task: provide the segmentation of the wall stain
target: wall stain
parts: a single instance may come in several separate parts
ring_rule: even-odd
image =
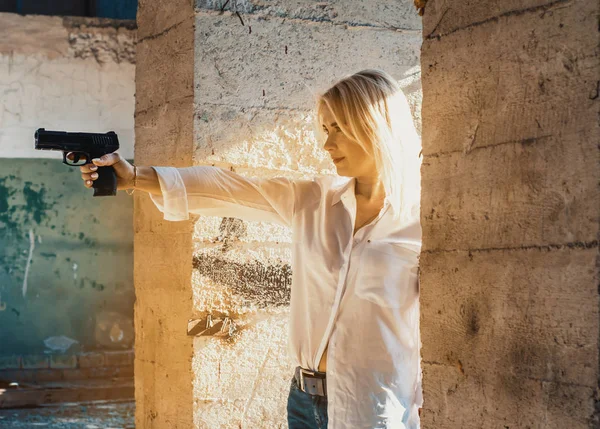
[[[106,287],[102,284],[88,278],[81,278],[78,283],[78,288],[83,289],[86,285],[86,284],[93,289],[97,290],[98,291],[103,291]]]
[[[291,290],[292,270],[289,264],[268,265],[255,261],[242,264],[223,259],[217,255],[209,254],[198,254],[193,259],[193,267],[203,275],[208,277],[214,282],[225,285],[235,293],[261,308],[285,306],[289,305]]]
[[[23,242],[28,238],[30,229],[35,231],[39,225],[49,226],[48,212],[54,208],[57,202],[49,202],[46,194],[46,190],[41,184],[39,190],[34,189],[34,184],[30,181],[26,181],[23,186],[20,179],[13,175],[0,178],[0,228],[3,232],[0,238],[0,244],[3,250],[0,254],[0,264],[4,272],[13,276],[20,271],[27,260],[24,254]]]
[[[10,207],[9,200],[16,192],[17,190],[9,188],[6,184],[7,178],[0,178],[0,222],[5,224],[7,230],[11,230],[18,227],[18,223],[13,217],[15,211],[14,207]]]
[[[535,340],[535,336],[531,335],[526,341],[515,339],[509,347],[506,358],[506,362],[510,365],[510,370],[502,373],[500,377],[501,386],[512,398],[521,399],[527,398],[530,394],[528,385],[524,384],[522,380],[539,380],[541,383],[543,380],[554,383],[558,378],[561,373],[561,369],[553,365],[547,365],[554,360],[550,352],[546,347]],[[542,401],[547,401],[545,394]]]
[[[466,329],[466,333],[471,337],[475,336],[479,333],[481,326],[481,320],[479,314],[480,310],[477,299],[471,299],[465,303],[461,305],[460,313],[463,317]]]
[[[0,178],[0,223],[4,224],[7,230],[17,232],[18,236],[24,237],[31,226],[36,225],[41,225],[43,221],[48,219],[48,211],[53,210],[57,202],[49,202],[46,193],[46,189],[42,187],[38,190],[32,188],[33,183],[29,181],[25,182],[22,190],[22,194],[25,200],[24,204],[16,204],[8,201],[13,200],[18,192],[17,188],[7,183],[8,178]],[[15,176],[9,176],[10,180]]]
[[[47,216],[47,211],[53,208],[56,203],[48,203],[45,201],[46,189],[42,187],[38,192],[31,188],[32,182],[26,181],[23,190],[23,194],[25,198],[27,208],[36,224],[40,224]]]

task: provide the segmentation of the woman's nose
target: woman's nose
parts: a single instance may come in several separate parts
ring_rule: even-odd
[[[323,147],[324,147],[325,150],[328,151],[335,148],[335,145],[333,140],[331,136],[328,136]]]

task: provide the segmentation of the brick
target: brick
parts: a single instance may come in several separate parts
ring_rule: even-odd
[[[35,381],[35,370],[21,370],[16,369],[12,370],[0,370],[0,380],[9,381],[15,381],[24,383],[27,382],[31,382]]]
[[[398,79],[415,72],[419,65],[421,38],[417,35],[405,34],[387,30],[361,28],[348,31],[343,26],[325,25],[307,25],[303,22],[275,18],[267,20],[247,17],[247,25],[243,26],[232,16],[198,14],[196,20],[196,63],[194,81],[196,88],[195,103],[209,108],[214,105],[310,110],[314,107],[314,94],[323,91],[344,74],[367,68],[382,68]],[[328,53],[335,52],[334,62]],[[252,26],[252,34],[248,34],[248,26]]]
[[[128,377],[133,376],[133,365],[118,367],[119,366],[106,367],[99,367],[80,369],[66,369],[62,370],[62,378],[67,381],[74,380],[101,379],[110,379],[116,377]]]
[[[77,368],[77,355],[50,355],[50,368],[55,369],[73,369]]]
[[[116,371],[114,376],[117,377],[133,377],[134,375],[134,368],[133,363],[132,365],[120,367],[115,367]]]
[[[22,357],[22,369],[42,369],[50,367],[50,360],[48,356],[38,355],[27,355]]]
[[[133,351],[115,351],[113,352],[104,352],[104,357],[105,365],[110,367],[111,366],[127,366],[132,365],[133,361]]]
[[[85,353],[78,356],[78,367],[83,369],[88,368],[93,368],[100,367],[104,365],[104,353],[93,352],[95,353]]]
[[[64,376],[63,371],[65,370],[57,369],[39,369],[35,371],[35,382],[47,382],[62,381]]]
[[[19,369],[21,366],[21,357],[16,355],[11,355],[13,356],[0,356],[0,370],[2,370]]]
[[[62,370],[62,379],[67,381],[78,380],[84,380],[92,378],[94,373],[98,369],[95,367],[85,367],[87,368],[65,369]]]
[[[230,2],[225,5],[226,0],[219,1],[209,0],[195,0],[196,10],[214,10],[219,11],[225,6],[225,11],[239,12],[245,20],[249,13],[251,17],[270,19],[268,17],[275,17],[308,21],[305,25],[319,23],[323,25],[331,24],[357,26],[370,26],[417,32],[421,31],[421,20],[411,1],[405,0],[379,0],[375,2],[367,0],[352,1],[342,0],[332,0],[325,2],[317,2],[310,0],[272,0],[268,2],[256,0]]]
[[[189,19],[157,38],[142,39],[136,46],[136,112],[159,106],[164,106],[166,102],[193,96],[194,32],[194,19]]]

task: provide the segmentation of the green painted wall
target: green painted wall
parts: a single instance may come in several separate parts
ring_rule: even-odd
[[[129,348],[133,347],[132,328],[134,295],[133,282],[133,198],[122,191],[115,197],[92,197],[93,191],[83,187],[79,169],[61,164],[61,154],[57,152],[57,159],[0,159],[0,355],[39,353],[46,349],[43,340],[49,337],[64,335],[79,341],[68,352],[115,348]],[[24,297],[24,279],[29,259],[30,263]],[[106,340],[109,330],[114,338]],[[34,246],[30,257],[32,238]]]

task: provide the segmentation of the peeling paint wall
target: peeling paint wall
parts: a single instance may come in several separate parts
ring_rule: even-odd
[[[83,187],[79,170],[62,164],[62,153],[34,150],[33,132],[39,127],[56,130],[104,132],[113,129],[119,134],[122,154],[130,160],[133,156],[133,123],[135,52],[135,24],[131,22],[75,18],[28,16],[0,13],[0,185],[0,336],[0,354],[36,354],[45,351],[44,338],[63,335],[78,341],[69,351],[133,347],[133,307],[134,297],[132,273],[133,241],[132,219],[133,204],[130,196],[122,195],[112,198],[93,198],[91,192]]]
[[[469,1],[448,3],[440,0],[428,0],[423,20],[424,40],[422,51],[423,87],[423,141],[422,200],[423,252],[421,256],[421,321],[424,386],[423,428],[445,429],[516,428],[554,428],[587,429],[600,427],[599,360],[599,250],[600,196],[598,97],[600,69],[598,26],[599,3],[586,1]]]

